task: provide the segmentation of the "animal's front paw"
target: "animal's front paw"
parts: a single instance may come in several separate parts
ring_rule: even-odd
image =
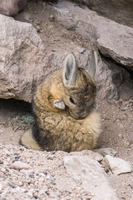
[[[53,107],[56,108],[63,110],[65,110],[65,105],[63,101],[64,100],[56,99],[58,100],[54,100],[53,103]]]
[[[110,148],[98,148],[100,149],[95,149],[92,151],[97,152],[104,156],[108,155],[113,156],[115,156],[117,153],[114,149]]]

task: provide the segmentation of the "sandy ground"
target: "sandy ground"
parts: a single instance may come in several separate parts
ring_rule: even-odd
[[[103,133],[99,141],[99,146],[104,147],[110,147],[114,148],[118,152],[117,156],[131,162],[133,167],[133,83],[132,78],[125,84],[121,84],[120,96],[120,100],[103,100],[97,99],[98,106],[98,110],[101,114],[103,126]],[[65,37],[65,42],[73,41],[79,44],[84,47],[88,44],[85,39],[80,40],[80,36],[73,32],[65,31],[65,29],[56,22],[51,20],[50,16],[52,14],[48,7],[44,4],[39,3],[39,4],[34,3],[30,3],[26,10],[15,17],[18,20],[31,22],[37,30],[42,40],[49,44],[49,50],[55,46],[53,45],[60,46],[61,44],[61,39]],[[19,146],[19,140],[21,136],[24,132],[27,127],[23,123],[18,125],[17,121],[19,121],[17,116],[31,114],[31,106],[23,102],[16,101],[12,100],[0,100],[0,142],[2,145],[6,145],[10,144]],[[133,199],[133,173],[118,175],[120,176],[115,176],[110,171],[107,175],[113,187],[117,193],[120,199],[130,200]],[[52,38],[61,38],[53,42]]]

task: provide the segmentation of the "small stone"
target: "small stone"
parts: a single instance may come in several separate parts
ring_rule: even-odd
[[[7,170],[5,168],[1,168],[1,171],[4,172]]]
[[[20,186],[16,187],[16,191],[20,191],[22,189],[19,187]]]
[[[104,159],[103,160],[103,164],[106,169],[110,169],[115,175],[123,174],[124,173],[128,173],[132,171],[132,168],[130,163],[120,158],[109,156],[111,155],[106,155]]]
[[[2,191],[2,187],[3,189],[1,182],[0,184],[0,194]]]
[[[20,187],[24,185],[24,183],[20,181],[18,184],[19,187],[20,185]]]
[[[1,128],[0,131],[0,133],[3,133],[4,132]]]
[[[30,14],[29,13],[26,13],[25,12],[24,17],[28,22],[30,19]]]
[[[39,25],[36,26],[37,32],[40,32],[41,29]]]
[[[29,164],[21,162],[22,161],[17,161],[13,163],[10,167],[12,169],[30,169],[31,167]]]
[[[99,162],[103,160],[103,156],[101,154],[91,151],[90,152],[89,156]]]
[[[22,151],[21,156],[27,158],[31,158],[32,157],[32,153],[28,152],[23,152]]]
[[[50,21],[54,21],[55,19],[54,15],[51,15],[49,18]]]
[[[77,46],[76,49],[81,53],[85,52],[85,48],[83,48],[79,46]]]
[[[47,3],[45,2],[42,3],[44,9],[48,8],[47,7]]]
[[[49,25],[48,27],[49,29],[53,29],[55,27],[53,25]]]
[[[38,21],[38,22],[35,23],[38,25],[40,25],[42,23]]]

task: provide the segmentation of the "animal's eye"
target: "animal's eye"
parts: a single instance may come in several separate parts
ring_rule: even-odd
[[[70,99],[69,99],[72,104],[75,104],[74,100],[72,100],[74,99],[70,97]]]

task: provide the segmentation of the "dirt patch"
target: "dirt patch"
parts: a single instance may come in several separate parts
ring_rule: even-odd
[[[99,141],[99,146],[104,147],[112,147],[118,152],[117,156],[131,162],[133,167],[133,82],[131,77],[129,75],[129,80],[124,83],[124,79],[119,85],[120,89],[120,99],[110,101],[97,99],[98,106],[98,110],[101,114],[103,126],[103,133]],[[41,2],[37,3],[31,2],[28,6],[24,12],[22,12],[15,17],[16,20],[31,22],[36,29],[41,38],[47,45],[48,50],[56,51],[57,46],[59,49],[63,45],[64,47],[70,45],[70,41],[88,49],[91,44],[88,40],[84,39],[73,31],[69,31],[67,30],[56,22],[49,6],[44,3],[42,4]],[[13,100],[0,100],[0,143],[4,145],[11,144],[19,146],[19,140],[21,136],[28,127],[32,124],[32,119],[29,124],[25,122],[26,116],[32,116],[31,109],[31,105],[21,102]],[[133,199],[133,173],[116,176],[109,172],[107,175],[112,185],[121,199],[129,200]]]
[[[10,144],[19,145],[19,141],[20,137],[23,133],[25,130],[29,129],[34,122],[31,109],[31,104],[26,103],[24,102],[11,99],[9,100],[0,99],[0,142],[3,144]]]

